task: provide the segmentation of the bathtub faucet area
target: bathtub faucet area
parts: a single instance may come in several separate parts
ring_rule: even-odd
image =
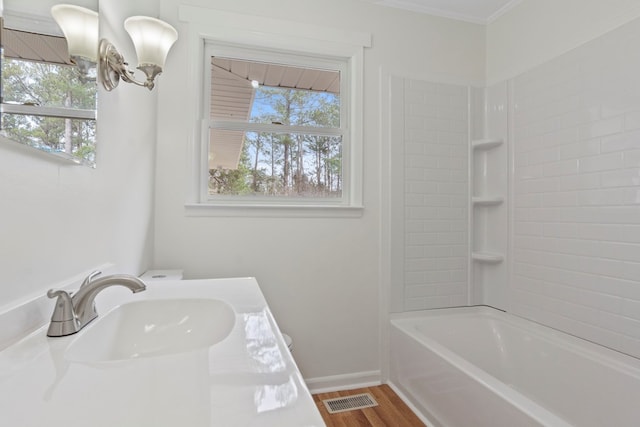
[[[48,298],[57,298],[54,310],[48,330],[47,337],[61,337],[76,333],[98,316],[95,306],[95,297],[103,290],[110,286],[119,285],[126,287],[135,293],[146,290],[146,285],[142,280],[134,276],[126,274],[116,274],[102,277],[94,280],[102,272],[94,271],[84,279],[79,290],[72,295],[63,290],[49,290],[47,294]]]

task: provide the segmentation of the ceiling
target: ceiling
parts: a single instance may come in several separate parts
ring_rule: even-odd
[[[523,0],[361,0],[374,4],[402,9],[465,21],[482,24],[488,24],[513,7]]]

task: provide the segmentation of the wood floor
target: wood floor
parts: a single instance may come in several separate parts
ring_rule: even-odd
[[[321,393],[313,395],[314,400],[323,417],[327,427],[422,427],[426,426],[395,393],[387,384],[379,386],[363,388],[345,391]],[[378,403],[376,407],[354,410],[330,415],[321,400],[331,398],[344,397],[361,393],[370,393]]]

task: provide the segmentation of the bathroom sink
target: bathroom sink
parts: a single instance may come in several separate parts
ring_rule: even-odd
[[[71,343],[66,352],[67,360],[81,362],[106,362],[159,356],[187,352],[209,347],[221,341],[229,335],[235,323],[235,314],[231,306],[223,301],[215,299],[197,299],[165,299],[137,301],[121,305],[95,320]]]

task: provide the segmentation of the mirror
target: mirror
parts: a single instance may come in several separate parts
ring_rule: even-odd
[[[97,108],[96,64],[83,62],[79,67],[70,60],[66,41],[61,30],[51,15],[50,8],[58,2],[50,0],[41,0],[37,2],[25,2],[21,0],[4,0],[3,23],[0,33],[2,49],[0,83],[1,98],[0,123],[0,138],[9,143],[17,143],[62,160],[95,167]],[[97,0],[72,0],[73,4],[97,11],[98,7]]]

